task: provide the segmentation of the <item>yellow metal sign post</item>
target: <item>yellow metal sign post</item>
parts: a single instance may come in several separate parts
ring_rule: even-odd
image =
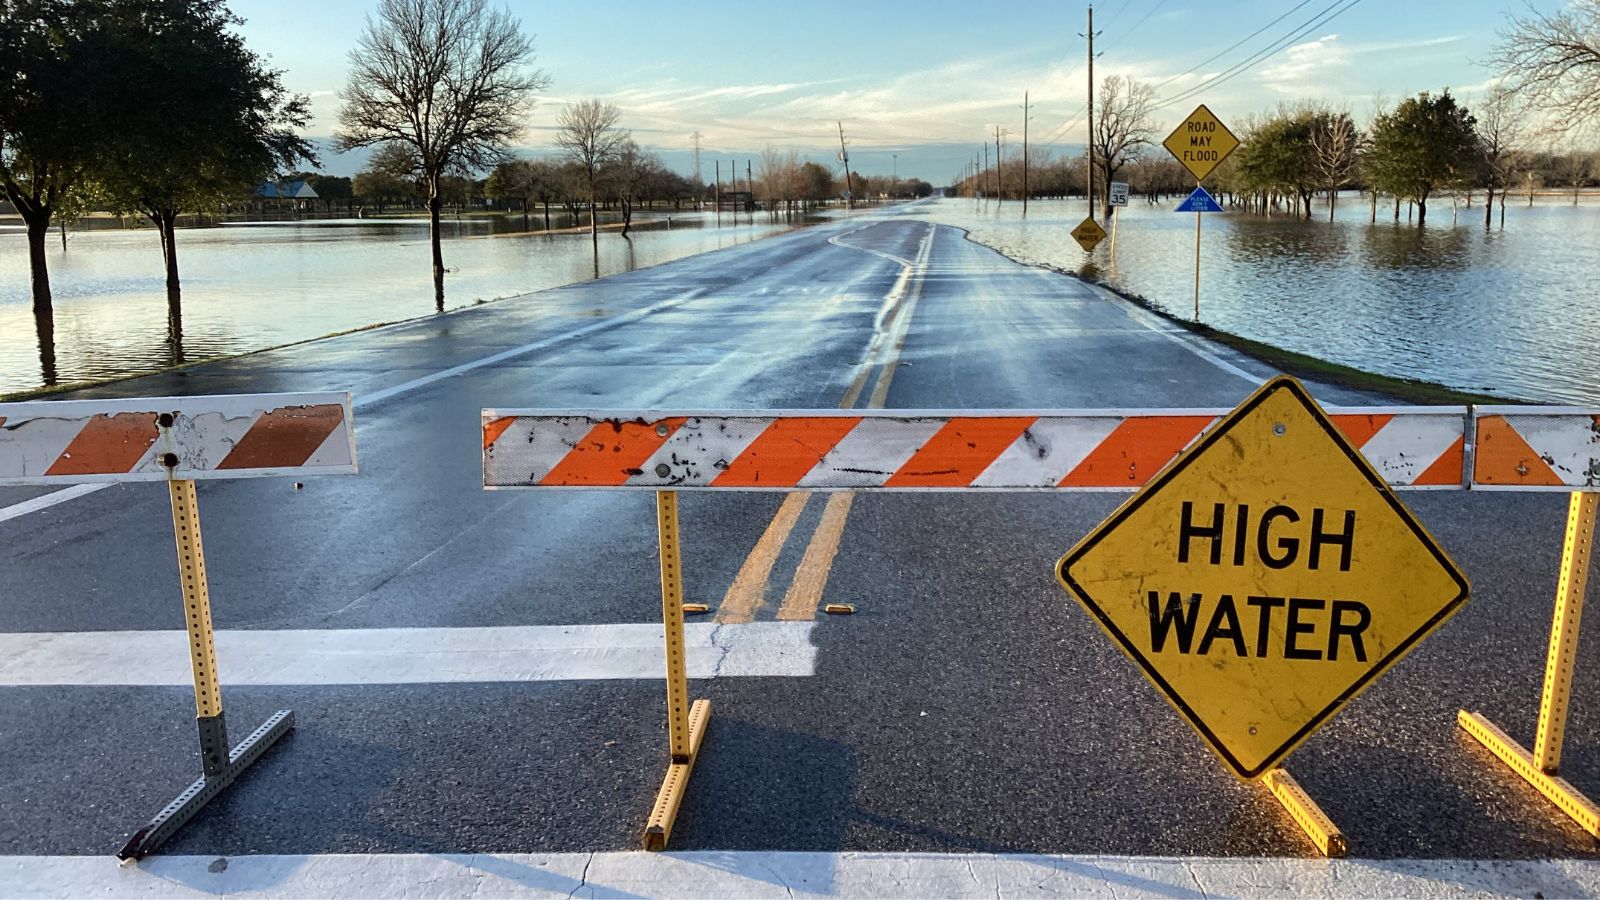
[[[1070,232],[1071,235],[1085,252],[1092,252],[1095,248],[1106,236],[1106,230],[1091,218],[1086,218]]]
[[[1533,753],[1516,743],[1482,714],[1460,710],[1457,723],[1592,835],[1600,839],[1600,806],[1579,792],[1558,774],[1567,716],[1583,604],[1600,501],[1600,492],[1574,492],[1571,496],[1551,634]]]
[[[1282,376],[1267,383],[1209,430],[1060,560],[1058,578],[1234,773],[1242,779],[1262,779],[1329,856],[1343,853],[1343,838],[1280,766],[1287,755],[1459,608],[1468,596],[1467,580],[1394,493],[1297,381]]]

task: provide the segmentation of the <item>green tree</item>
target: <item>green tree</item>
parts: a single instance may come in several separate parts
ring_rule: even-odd
[[[487,179],[485,185],[485,195],[497,200],[520,203],[524,231],[530,231],[528,204],[536,196],[538,173],[532,161],[519,159],[504,162],[496,166]]]
[[[444,268],[439,220],[445,176],[483,171],[509,158],[510,143],[519,135],[535,94],[549,83],[543,72],[529,68],[534,56],[533,44],[521,31],[520,22],[504,9],[491,10],[485,0],[380,0],[376,21],[371,18],[350,57],[350,69],[335,139],[338,150],[390,145],[405,147],[415,156],[428,203],[436,309],[444,310]]]
[[[108,137],[107,117],[116,111],[105,102],[116,72],[104,64],[106,3],[101,0],[0,0],[0,189],[24,221],[27,233],[33,309],[38,316],[49,316],[52,310],[45,242],[52,217],[85,182]]]
[[[1427,199],[1437,187],[1463,179],[1476,170],[1480,158],[1475,119],[1467,108],[1458,104],[1447,89],[1437,96],[1425,92],[1403,101],[1392,111],[1378,117],[1374,122],[1366,168],[1373,187],[1396,197],[1415,200],[1418,211],[1417,222],[1420,227],[1425,221]]]
[[[117,120],[117,137],[96,167],[112,207],[145,215],[159,230],[170,310],[176,325],[181,292],[175,235],[175,220],[184,213],[209,210],[303,159],[316,162],[312,147],[295,132],[309,121],[307,98],[289,94],[282,85],[280,72],[267,68],[233,29],[243,23],[219,0],[114,0],[116,47],[99,64],[112,66],[119,74],[115,106],[128,112]]]
[[[1318,166],[1312,136],[1316,121],[1316,115],[1309,110],[1288,111],[1280,110],[1252,131],[1236,155],[1238,159],[1235,179],[1242,190],[1275,193],[1297,197],[1302,215],[1307,218],[1311,216],[1310,201],[1319,184]]]
[[[825,201],[838,195],[834,177],[829,169],[814,162],[809,161],[800,166],[802,195],[805,200],[813,202]]]

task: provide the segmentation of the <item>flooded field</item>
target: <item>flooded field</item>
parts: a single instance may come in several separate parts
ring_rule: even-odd
[[[1450,198],[1434,198],[1425,229],[1392,221],[1393,210],[1380,207],[1376,225],[1369,222],[1370,208],[1352,195],[1340,200],[1332,224],[1320,198],[1313,221],[1230,213],[1206,215],[1202,230],[1201,321],[1270,344],[1383,374],[1434,381],[1458,388],[1546,402],[1600,404],[1600,205],[1589,198],[1576,207],[1562,198],[1538,198],[1531,208],[1516,196],[1508,207],[1504,226],[1484,230],[1482,205],[1461,209],[1454,225]],[[1024,221],[1020,203],[995,204],[949,197],[927,207],[931,219],[969,229],[972,237],[1017,259],[1095,275],[1146,298],[1175,315],[1189,318],[1193,305],[1194,215],[1173,213],[1175,198],[1152,207],[1137,197],[1120,215],[1114,268],[1107,241],[1087,257],[1067,234],[1087,213],[1082,201],[1033,202]]]
[[[369,219],[242,225],[179,231],[178,239],[182,289],[182,360],[238,353],[434,312],[426,219]],[[160,242],[154,229],[71,232],[65,251],[53,232],[48,245],[54,304],[55,381],[62,384],[152,370],[179,362],[170,340]],[[455,308],[589,279],[592,275],[589,234],[493,235],[495,224],[480,218],[445,222],[446,308]],[[687,212],[673,214],[671,230],[657,222],[624,240],[614,232],[600,234],[601,272],[609,275],[753,240],[787,229],[758,213],[754,219],[723,214],[721,228],[712,214]],[[39,337],[31,307],[26,242],[20,231],[0,232],[0,393],[31,388],[46,382]]]

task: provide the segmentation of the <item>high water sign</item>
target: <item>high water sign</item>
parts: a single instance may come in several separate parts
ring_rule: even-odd
[[[1260,778],[1457,610],[1467,599],[1468,581],[1386,483],[1294,378],[1280,377],[1269,382],[1215,425],[1060,560],[1057,577],[1238,777]]]

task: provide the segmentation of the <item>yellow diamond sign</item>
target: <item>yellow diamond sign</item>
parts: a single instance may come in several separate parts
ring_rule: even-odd
[[[1266,773],[1466,602],[1468,582],[1440,547],[1296,380],[1282,376],[1265,385],[1209,431],[1061,559],[1057,576],[1236,775],[1251,780]]]
[[[1080,222],[1070,233],[1085,252],[1092,252],[1099,242],[1106,237],[1106,230],[1090,217]]]
[[[1239,141],[1203,103],[1164,140],[1163,145],[1198,181],[1202,181],[1239,146]]]

